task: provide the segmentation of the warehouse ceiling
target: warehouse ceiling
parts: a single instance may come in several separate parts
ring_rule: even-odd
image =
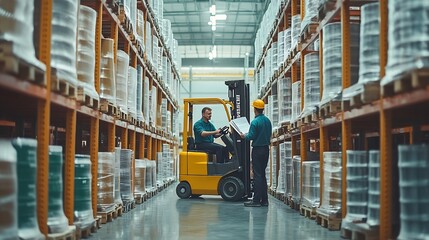
[[[245,58],[247,52],[249,55],[249,66],[253,66],[254,58],[254,52],[253,48],[257,30],[262,19],[263,14],[270,1],[257,0],[164,0],[164,18],[169,19],[171,22],[174,38],[178,40],[179,48],[179,52],[182,57],[182,66],[196,66],[243,67]],[[213,8],[210,12],[211,5],[215,5],[216,27],[214,28],[210,17],[214,15]],[[210,51],[213,58],[214,46],[216,46],[215,54],[214,58],[209,59]],[[222,15],[226,15],[226,20],[221,20],[224,16]]]

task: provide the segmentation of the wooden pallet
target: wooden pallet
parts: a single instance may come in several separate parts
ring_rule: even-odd
[[[95,219],[95,225],[92,227],[96,229],[93,230],[93,232],[97,232],[97,230],[101,228],[102,223],[101,222],[101,218],[97,216]]]
[[[77,101],[80,102],[84,105],[94,109],[99,109],[99,102],[98,98],[94,98],[88,94],[87,90],[86,89],[82,87],[78,87],[77,92]]]
[[[97,214],[100,218],[101,220],[101,224],[106,224],[108,222],[112,222],[113,220],[113,213],[116,211],[114,210],[110,210],[112,211],[104,212],[97,212]]]
[[[153,197],[154,195],[155,197],[155,191],[151,190],[153,191],[147,191],[147,193],[148,199]]]
[[[155,17],[155,14],[152,8],[151,4],[149,4],[147,8],[149,12],[150,16],[151,14],[152,19],[155,19],[154,15]]]
[[[350,96],[349,100],[347,100],[343,99],[342,107],[343,111],[347,111],[353,109],[361,107],[363,105],[369,104],[375,101],[380,99],[380,86],[379,82],[367,82],[369,83],[360,84],[360,85],[356,87],[356,91]]]
[[[289,54],[288,52],[287,61],[286,59],[287,66],[291,66],[293,62],[293,60],[295,56],[293,53],[293,49],[290,49]]]
[[[384,97],[388,97],[404,92],[410,91],[416,89],[423,88],[429,85],[429,69],[421,69],[417,70],[413,70],[407,73],[395,80],[381,86],[381,95]]]
[[[125,112],[121,110],[119,110],[118,113],[119,119],[124,121],[128,122],[129,118],[128,117],[128,113]]]
[[[131,201],[133,202],[130,204],[131,209],[134,209],[136,206],[135,201]]]
[[[291,208],[298,211],[300,210],[300,202],[295,200],[292,198],[291,198],[290,202],[290,206],[289,204],[290,208]]]
[[[365,223],[361,223],[353,224],[349,223],[347,227],[342,227],[341,230],[341,237],[345,239],[358,240],[378,240],[379,238],[379,226],[369,226],[369,225]]]
[[[136,126],[137,124],[137,119],[130,114],[128,114],[128,122],[131,123],[131,124]]]
[[[289,206],[290,206],[291,202],[291,196],[286,196],[285,194],[284,199],[284,203]]]
[[[160,26],[159,26],[157,21],[154,21],[154,25],[158,33],[162,32],[161,31]],[[155,19],[154,17],[153,19]]]
[[[133,27],[130,18],[125,14],[125,10],[123,5],[119,5],[116,8],[119,10],[115,11],[115,13],[117,16],[119,20],[121,25],[124,30],[128,35],[130,40],[133,45],[137,45],[137,39],[135,35],[134,34]]]
[[[113,218],[118,218],[116,217],[122,216],[123,212],[123,208],[122,204],[118,206],[115,208],[115,210],[113,214]]]
[[[321,106],[320,106],[319,110],[319,114],[320,118],[325,118],[333,116],[342,110],[342,101],[340,100],[332,100],[328,102]]]
[[[308,207],[304,205],[301,204],[300,209],[300,214],[310,219],[316,219],[316,208],[314,207]]]
[[[284,202],[284,193],[276,193],[275,197],[279,200],[283,202]]]
[[[137,126],[141,128],[143,128],[145,125],[143,121],[136,121],[136,126]]]
[[[47,235],[47,239],[50,240],[75,240],[76,238],[76,226],[72,225],[74,226],[68,226],[68,230],[62,233],[50,233]]]
[[[51,68],[51,88],[52,90],[70,98],[76,98],[77,96],[77,91],[76,86],[63,79],[57,77],[57,71],[55,68]]]
[[[284,135],[286,131],[284,131],[288,129],[284,127],[283,128],[282,123],[280,126],[282,127],[277,128],[276,132],[277,130],[277,134],[278,136],[277,137]]]
[[[118,8],[116,14],[121,24],[121,25],[126,26],[129,22],[129,20],[125,13],[125,10],[124,5],[118,5],[117,8]],[[126,30],[126,27],[124,27],[124,30]]]
[[[279,137],[280,133],[279,135],[279,129],[277,128],[273,128],[272,137],[275,138]]]
[[[79,240],[83,238],[88,238],[91,234],[91,230],[92,226],[81,229],[79,227],[76,233],[76,239]]]
[[[281,122],[280,124],[282,131],[282,133],[286,133],[290,128],[290,122]]]
[[[312,116],[312,120],[315,120],[313,121],[318,122],[320,118],[319,111],[319,107],[316,107],[316,110],[313,111]]]
[[[135,208],[135,201],[133,200],[129,201],[123,201],[123,213],[126,213],[130,211]]]
[[[363,91],[360,95],[360,98],[351,102],[351,106],[353,107],[354,105],[359,104],[358,100],[359,101],[363,104],[368,104],[379,99],[380,99],[380,86],[379,82],[371,82],[363,84]]]
[[[100,105],[99,110],[102,112],[112,116],[117,116],[118,114],[118,108],[107,100],[108,99],[100,99]]]
[[[329,229],[330,230],[340,230],[341,226],[341,221],[342,221],[341,217],[334,216],[323,213],[316,211],[316,223],[321,226]]]
[[[279,69],[277,69],[274,71],[273,80],[274,80],[278,78],[281,72],[280,73]]]
[[[83,238],[87,238],[92,234],[90,233],[94,233],[98,230],[97,223],[98,218],[97,218],[90,224],[89,225],[82,228],[78,226],[76,228],[76,240],[79,240]]]
[[[136,46],[138,51],[138,55],[143,59],[144,59],[144,53],[145,53],[141,44],[137,41],[137,42]]]
[[[292,53],[292,59],[300,52],[302,48],[302,45],[299,41],[293,49],[292,51],[293,55]]]
[[[291,123],[290,126],[289,130],[296,129],[298,129],[301,125],[301,120],[299,119],[297,120],[296,121]]]
[[[137,40],[137,35],[135,34],[134,33],[133,27],[131,23],[130,24],[129,22],[130,26],[129,28],[130,32],[128,32],[131,43],[138,49],[139,43]]]
[[[311,123],[318,122],[318,111],[315,110],[310,113],[310,112],[303,116],[302,116],[300,120],[302,125],[311,124]]]
[[[146,193],[135,193],[134,196],[135,204],[141,204],[145,201],[147,200],[146,195]]]
[[[5,72],[16,76],[20,79],[30,81],[35,83],[39,85],[46,86],[45,70],[33,64],[29,63],[25,60],[20,58],[14,54],[13,50],[14,46],[13,42],[1,40],[0,43],[0,72]]]
[[[309,42],[309,41],[313,35],[317,32],[317,27],[318,29],[319,24],[314,22],[310,22],[306,27],[305,25],[305,29],[301,32],[300,39],[301,44],[305,44],[305,43]]]
[[[146,191],[147,200],[151,198],[152,198],[152,192],[150,191]]]
[[[105,0],[106,5],[111,9],[114,11],[112,12],[116,14],[117,12],[115,11],[118,11],[118,6],[119,8],[118,2],[115,0]]]

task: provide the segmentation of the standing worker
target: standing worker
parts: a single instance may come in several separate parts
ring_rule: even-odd
[[[249,132],[246,134],[240,134],[241,138],[248,140],[253,140],[252,145],[252,161],[254,181],[254,193],[253,200],[244,203],[244,206],[249,207],[253,207],[268,206],[267,182],[266,178],[265,169],[266,169],[269,157],[269,149],[272,132],[272,125],[270,120],[263,114],[264,108],[264,102],[260,99],[256,99],[252,104],[254,110],[255,118],[251,121]]]

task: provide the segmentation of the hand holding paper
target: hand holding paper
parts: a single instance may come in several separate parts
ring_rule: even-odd
[[[250,125],[246,117],[242,117],[234,119],[233,118],[230,122],[230,124],[240,135],[243,134],[247,134],[249,131]]]

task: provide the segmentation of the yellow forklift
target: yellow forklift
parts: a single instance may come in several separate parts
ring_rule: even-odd
[[[193,133],[193,109],[194,105],[209,105],[218,104],[222,105],[228,120],[245,116],[249,122],[249,113],[250,109],[249,96],[249,85],[243,80],[225,81],[225,83],[228,87],[228,96],[229,100],[223,100],[219,98],[188,98],[184,99],[183,144],[179,162],[179,183],[176,189],[177,196],[183,199],[205,195],[220,195],[224,200],[231,201],[237,201],[242,199],[250,198],[252,193],[250,174],[250,142],[241,139],[239,135],[232,127],[229,132],[229,126],[224,126],[221,130],[221,139],[225,144],[229,154],[228,159],[217,160],[214,153],[207,152],[195,149]]]

